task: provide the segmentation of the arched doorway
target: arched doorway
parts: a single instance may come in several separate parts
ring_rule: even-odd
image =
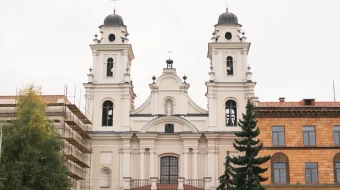
[[[178,158],[176,157],[171,156],[161,157],[160,179],[160,183],[163,184],[177,184],[178,182]]]

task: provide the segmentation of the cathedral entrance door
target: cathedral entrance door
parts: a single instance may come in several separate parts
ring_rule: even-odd
[[[169,156],[167,157],[162,157],[161,159],[160,184],[177,184],[178,182],[178,158],[176,157]]]

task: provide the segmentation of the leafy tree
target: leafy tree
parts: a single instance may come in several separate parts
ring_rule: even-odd
[[[232,181],[231,177],[233,173],[233,169],[231,165],[230,166],[230,161],[229,150],[227,153],[225,164],[224,162],[225,167],[225,171],[223,175],[219,177],[220,182],[220,186],[216,189],[219,190],[228,190],[232,189],[233,185],[233,181]]]
[[[254,106],[249,99],[246,108],[246,113],[242,115],[242,120],[239,121],[239,125],[241,128],[243,130],[234,134],[241,139],[235,139],[235,142],[233,144],[234,148],[240,152],[245,152],[245,156],[239,156],[230,158],[230,162],[236,166],[233,170],[232,177],[233,175],[233,182],[235,185],[235,187],[231,189],[244,190],[262,190],[266,189],[259,183],[268,180],[260,175],[265,172],[266,172],[268,168],[262,168],[259,166],[270,160],[271,156],[258,157],[258,154],[264,145],[257,138],[260,133],[260,131],[257,125],[256,115],[254,111]]]
[[[3,127],[3,136],[2,153],[0,169],[0,175],[7,179],[4,184],[4,188],[8,190],[28,190],[32,189],[39,190],[55,190],[68,189],[70,186],[70,181],[68,176],[69,172],[64,164],[64,158],[62,153],[63,145],[59,135],[55,130],[52,122],[46,119],[45,114],[46,105],[43,102],[40,96],[40,90],[31,85],[21,90],[19,94],[16,119],[4,124]]]

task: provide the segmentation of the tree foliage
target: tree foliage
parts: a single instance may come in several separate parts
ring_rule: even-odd
[[[219,190],[226,190],[230,189],[234,186],[233,183],[232,179],[233,169],[230,162],[229,150],[227,153],[225,164],[224,162],[225,167],[225,171],[223,175],[219,177],[220,182],[220,186],[216,189]]]
[[[17,117],[13,120],[4,124],[3,129],[3,138],[0,176],[6,178],[4,185],[5,189],[12,190],[27,190],[31,189],[54,190],[68,189],[70,185],[67,168],[64,164],[64,157],[62,153],[63,145],[59,135],[55,130],[52,122],[46,119],[45,114],[46,106],[43,102],[40,96],[40,90],[31,85],[20,91],[18,99],[17,113]]]
[[[241,127],[242,131],[234,133],[238,137],[233,144],[234,148],[240,152],[244,152],[245,154],[235,157],[230,157],[230,161],[234,167],[232,167],[233,173],[231,173],[233,180],[232,180],[234,187],[229,189],[244,190],[262,190],[266,189],[259,183],[268,180],[260,175],[265,172],[266,172],[268,168],[262,168],[259,166],[270,160],[271,156],[258,157],[258,155],[263,146],[259,139],[257,139],[258,135],[260,134],[260,130],[257,126],[257,121],[253,103],[249,99],[246,108],[246,113],[242,115],[242,120],[239,121],[239,126]]]

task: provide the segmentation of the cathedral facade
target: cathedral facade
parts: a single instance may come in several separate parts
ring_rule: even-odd
[[[232,155],[239,155],[232,145],[235,137],[234,133],[240,130],[236,123],[243,114],[248,99],[257,100],[254,94],[254,88],[256,84],[252,79],[252,75],[247,60],[250,44],[242,32],[237,16],[227,11],[219,16],[218,22],[214,27],[214,33],[208,45],[208,56],[211,64],[206,66],[209,79],[206,83],[207,108],[201,108],[189,97],[188,90],[190,86],[186,81],[186,77],[181,78],[177,75],[174,61],[169,58],[164,64],[163,73],[157,78],[153,76],[153,82],[149,84],[150,96],[140,107],[135,108],[134,101],[136,96],[130,78],[133,67],[134,53],[128,38],[129,34],[121,16],[114,14],[108,15],[100,27],[100,36],[94,40],[91,46],[93,57],[93,68],[88,76],[88,82],[83,84],[86,90],[85,96],[88,109],[93,111],[93,126],[90,135],[92,139],[91,178],[91,189],[127,189],[126,181],[130,180],[130,185],[137,181],[156,179],[158,184],[178,184],[181,179],[185,186],[188,181],[209,179],[211,189],[215,189],[219,184],[218,178],[224,171],[224,163],[227,150]],[[152,185],[147,181],[145,185]]]

